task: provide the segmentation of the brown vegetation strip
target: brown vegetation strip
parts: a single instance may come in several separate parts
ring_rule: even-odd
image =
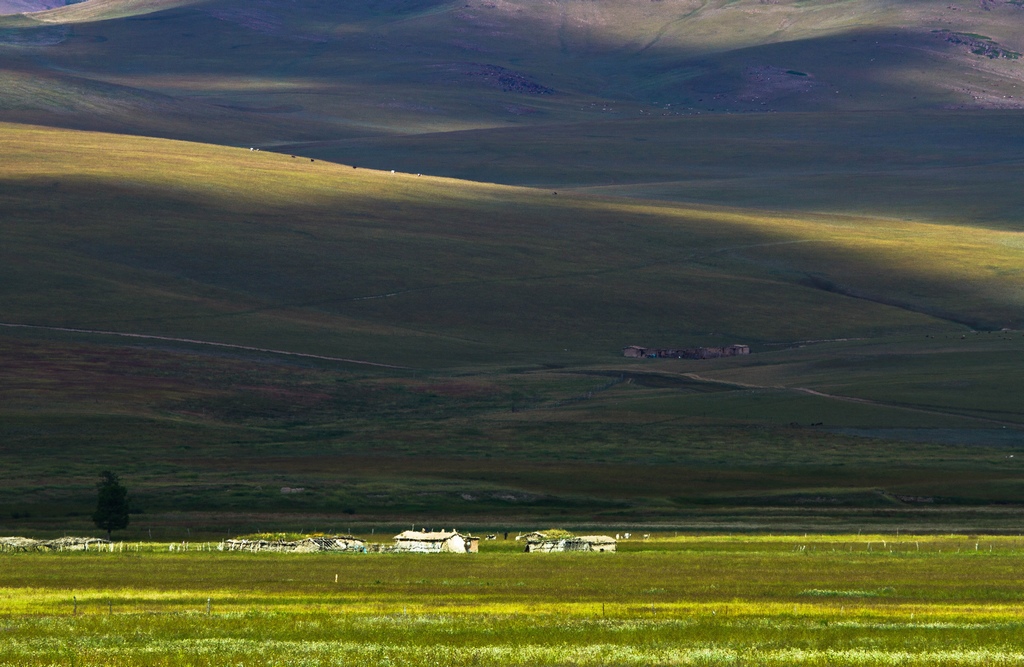
[[[227,343],[147,334],[46,326],[10,323],[0,323],[2,327],[32,329],[98,335],[115,336],[131,338],[156,340],[192,344],[218,347],[281,355],[307,358],[395,369],[409,369],[409,367],[366,361],[289,351]]]

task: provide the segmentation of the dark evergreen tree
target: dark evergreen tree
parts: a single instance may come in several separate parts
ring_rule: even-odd
[[[112,531],[127,528],[129,521],[127,490],[121,483],[117,475],[110,471],[103,471],[101,475],[101,480],[97,484],[98,493],[97,508],[93,516],[93,520],[97,527],[106,531],[110,540]]]

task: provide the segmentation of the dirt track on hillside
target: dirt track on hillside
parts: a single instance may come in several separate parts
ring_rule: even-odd
[[[270,354],[314,359],[394,369],[409,369],[409,367],[353,359],[328,356],[227,343],[194,339],[135,333],[33,325],[10,323],[0,323],[0,327],[40,330],[84,334],[110,336],[200,345]]]

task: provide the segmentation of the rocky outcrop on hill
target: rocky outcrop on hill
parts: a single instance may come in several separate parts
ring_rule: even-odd
[[[470,79],[489,87],[499,88],[505,92],[539,95],[550,95],[556,93],[554,89],[544,86],[522,73],[496,65],[476,63],[453,63],[440,67],[448,74],[447,78],[453,75],[460,79]]]
[[[957,45],[965,45],[971,53],[993,59],[1002,58],[1015,60],[1021,58],[1021,53],[1006,49],[989,37],[968,33],[954,32],[946,30],[932,31],[949,43]]]

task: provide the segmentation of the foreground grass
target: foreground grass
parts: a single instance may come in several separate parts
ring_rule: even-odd
[[[379,664],[742,665],[964,665],[1019,664],[1024,657],[1016,639],[1024,627],[1017,563],[1024,550],[1019,537],[813,536],[804,537],[662,538],[624,543],[616,555],[572,554],[529,556],[512,551],[514,542],[487,543],[479,556],[352,556],[210,553],[43,554],[3,556],[4,574],[0,579],[0,664],[159,665],[269,664],[336,665],[371,661]]]
[[[1014,644],[1014,634],[1024,629],[1021,622],[1000,620],[943,623],[815,617],[768,618],[756,615],[731,619],[590,619],[525,616],[467,616],[400,614],[388,616],[341,616],[324,613],[275,614],[258,612],[207,617],[200,615],[98,617],[48,622],[35,619],[8,624],[0,664],[153,665],[343,665],[357,663],[424,665],[794,665],[1019,665],[1024,655]],[[54,630],[64,636],[54,642]]]

